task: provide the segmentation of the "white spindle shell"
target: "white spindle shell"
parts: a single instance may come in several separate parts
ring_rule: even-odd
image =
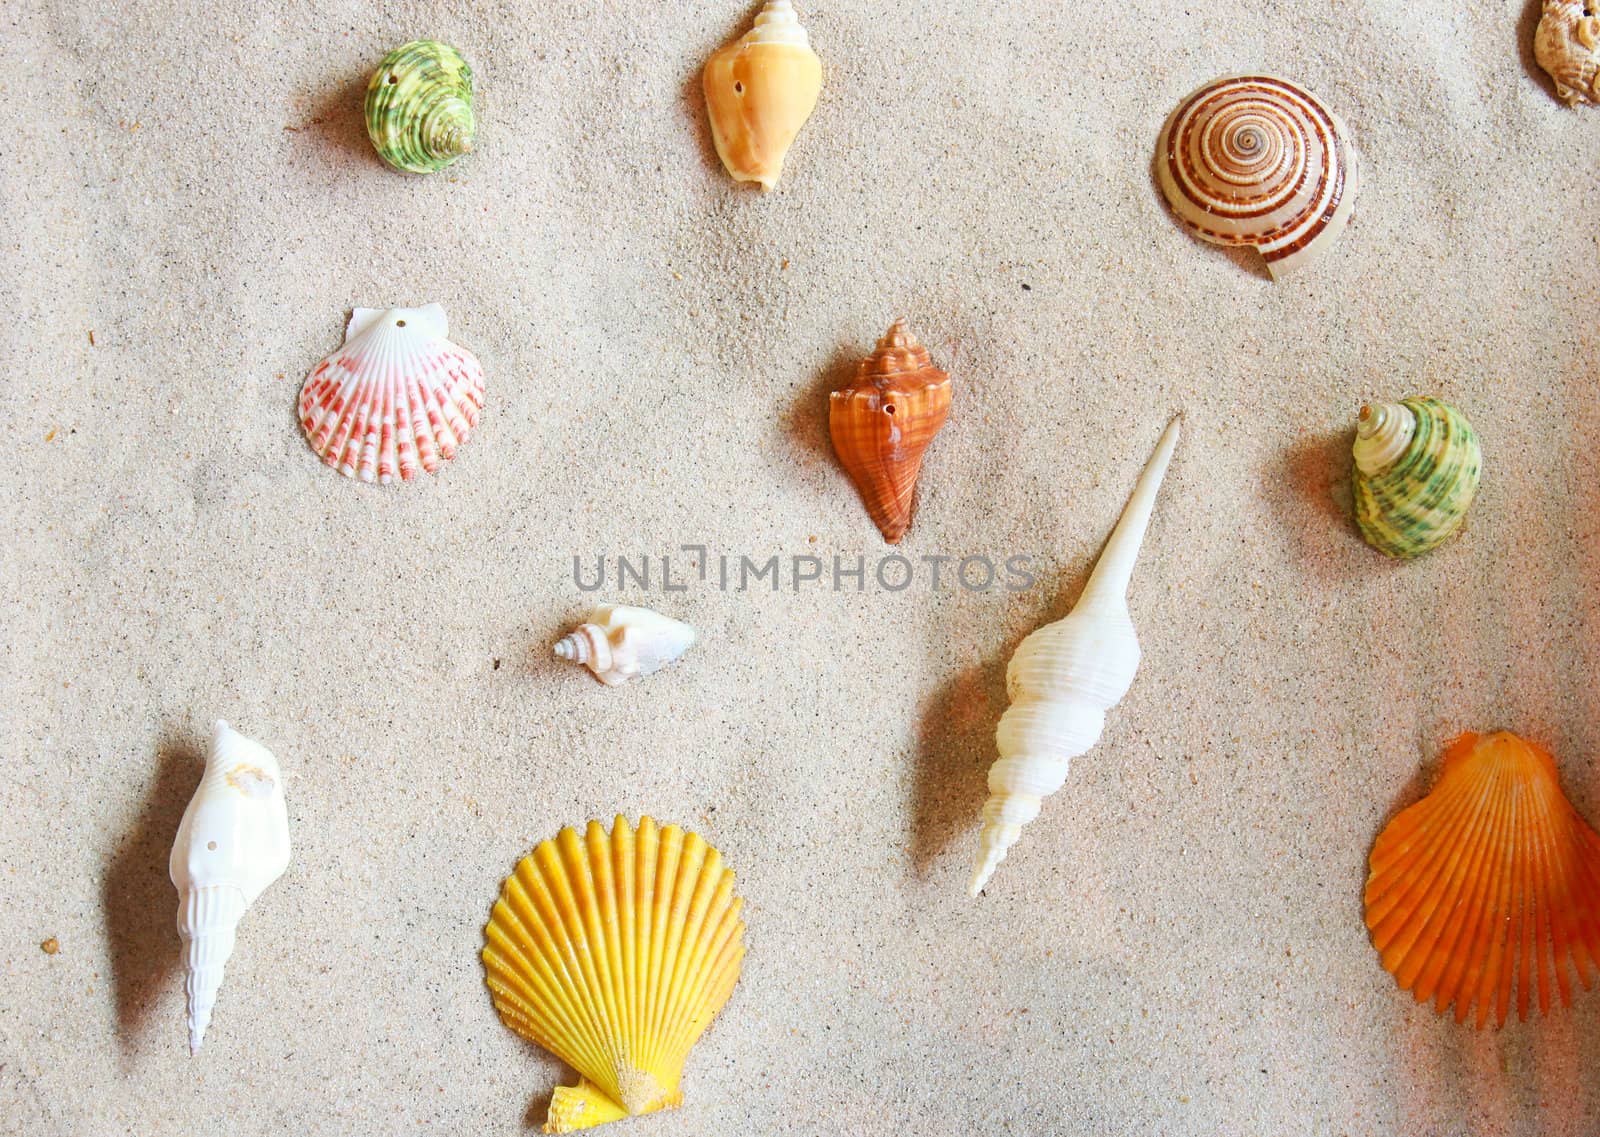
[[[1129,691],[1140,661],[1140,650],[1125,595],[1161,482],[1179,436],[1179,419],[1174,419],[1161,437],[1077,605],[1067,617],[1036,630],[1020,644],[1007,668],[1007,690],[1011,703],[998,725],[995,742],[1000,756],[990,769],[977,860],[969,891],[976,897],[1028,823],[1038,816],[1044,798],[1062,788],[1072,759],[1092,749],[1103,731],[1106,715]]]
[[[218,721],[202,780],[185,811],[169,859],[169,874],[179,894],[177,926],[182,940],[186,998],[191,1053],[198,1051],[210,1022],[226,964],[235,947],[237,924],[256,898],[285,872],[291,856],[287,812],[279,763],[265,747]]]

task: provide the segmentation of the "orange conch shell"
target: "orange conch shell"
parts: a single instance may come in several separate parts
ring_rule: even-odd
[[[1518,1016],[1525,1019],[1535,991],[1541,1013],[1548,1011],[1553,983],[1563,1004],[1571,1002],[1570,968],[1586,989],[1600,966],[1600,837],[1575,811],[1561,791],[1553,758],[1543,750],[1506,731],[1483,736],[1468,732],[1453,741],[1445,753],[1442,771],[1432,793],[1400,813],[1379,836],[1372,851],[1365,895],[1366,922],[1386,970],[1421,1003],[1431,999],[1440,1014],[1454,1002],[1456,1022],[1464,1021],[1476,1003],[1476,1025],[1505,1024],[1515,984]]]
[[[776,186],[788,149],[816,106],[822,83],[821,60],[810,47],[808,37],[789,0],[770,0],[756,18],[753,29],[715,53],[704,68],[703,86],[714,143],[728,173],[741,182],[758,182],[765,191]]]
[[[890,328],[873,353],[859,364],[853,381],[830,397],[830,434],[840,461],[859,489],[868,512],[889,543],[897,543],[909,527],[924,452],[947,419],[951,396],[950,376],[932,364],[929,354],[900,319]]]

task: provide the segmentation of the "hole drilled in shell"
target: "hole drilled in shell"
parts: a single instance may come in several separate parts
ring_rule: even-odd
[[[884,408],[885,413],[892,416],[896,413],[896,407],[892,404],[887,404]]]
[[[741,81],[734,83],[734,90],[737,95],[743,95],[745,90],[744,85]]]
[[[214,851],[217,849],[217,845],[216,841],[211,841],[207,843],[207,849],[210,851]]]
[[[392,85],[398,83],[398,76],[392,74],[387,77],[387,82]]]
[[[397,320],[395,326],[400,327],[406,327],[406,321],[402,319],[403,320]]]

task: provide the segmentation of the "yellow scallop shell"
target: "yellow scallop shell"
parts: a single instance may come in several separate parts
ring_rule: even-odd
[[[495,1007],[506,1026],[562,1059],[581,1074],[578,1085],[556,1089],[544,1130],[561,1134],[681,1104],[679,1081],[688,1052],[730,996],[743,959],[741,900],[733,895],[734,875],[700,836],[643,817],[636,833],[619,814],[609,834],[594,820],[582,836],[570,826],[535,848],[505,881],[487,926],[482,957]]]

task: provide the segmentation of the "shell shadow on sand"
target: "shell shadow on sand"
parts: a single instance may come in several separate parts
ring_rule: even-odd
[[[286,133],[316,140],[316,144],[331,153],[340,154],[361,164],[384,170],[389,169],[374,149],[367,135],[364,107],[370,72],[364,71],[353,75],[314,104],[309,113],[296,122],[287,123],[283,128]]]
[[[531,1098],[523,1119],[525,1129],[532,1132],[544,1132],[544,1127],[555,1092],[553,1088],[539,1091]],[[555,1084],[560,1085],[572,1084],[578,1077],[577,1072],[560,1064],[563,1073]],[[527,1043],[529,1047],[537,1051],[532,1043]]]
[[[831,393],[849,383],[861,358],[860,353],[848,345],[841,345],[834,350],[827,363],[793,400],[782,419],[783,431],[787,444],[780,449],[778,463],[780,471],[794,471],[797,457],[806,479],[814,478],[818,471],[837,471],[839,477],[848,481],[842,470],[838,469],[829,428],[829,410]]]
[[[1560,106],[1560,101],[1553,78],[1537,62],[1534,45],[1537,28],[1543,14],[1543,0],[1528,0],[1516,25],[1516,49],[1524,69],[1547,94],[1555,105]]]
[[[914,770],[912,834],[911,846],[913,869],[918,876],[927,876],[959,833],[976,827],[987,795],[986,772],[994,757],[994,730],[1006,706],[1003,659],[993,659],[965,668],[943,684],[926,702],[919,723]]]
[[[167,734],[158,748],[157,770],[139,817],[123,836],[108,860],[102,894],[110,950],[119,1042],[126,1055],[139,1051],[149,1016],[171,973],[180,964],[181,948],[175,925],[177,898],[167,874],[168,857],[184,811],[204,769],[205,755],[201,747]],[[174,1047],[181,1044],[182,1031],[173,1026]]]
[[[1266,472],[1266,498],[1298,563],[1326,582],[1348,581],[1361,564],[1381,564],[1386,558],[1371,556],[1355,523],[1352,491],[1350,487],[1350,432],[1344,431],[1305,436],[1280,452]]]
[[[680,108],[695,138],[703,167],[711,177],[716,177],[728,181],[736,188],[745,185],[722,177],[725,173],[707,118],[701,66],[697,66],[685,77],[680,94]],[[759,193],[759,187],[746,187],[756,189]]]

